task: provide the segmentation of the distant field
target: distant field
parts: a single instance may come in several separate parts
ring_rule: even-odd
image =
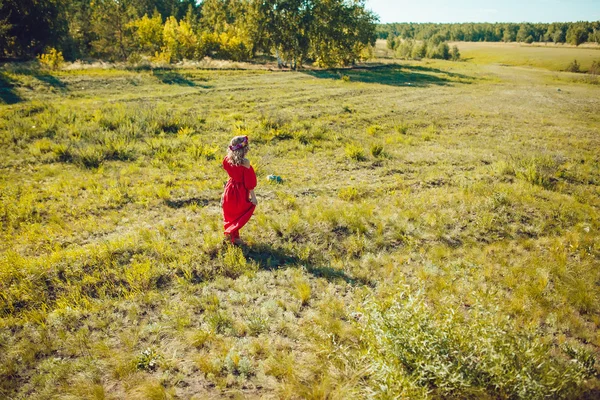
[[[528,66],[542,68],[557,71],[563,71],[573,60],[577,60],[583,71],[588,70],[594,60],[600,62],[600,48],[594,45],[582,47],[564,46],[550,44],[546,45],[542,44],[527,45],[516,43],[467,42],[456,42],[449,45],[457,45],[463,59],[479,64],[489,64],[494,63],[515,66]]]
[[[530,45],[514,43],[478,42],[449,42],[450,46],[456,45],[459,49],[463,60],[477,64],[501,64],[511,66],[527,66],[557,71],[564,71],[571,62],[576,59],[581,66],[582,71],[586,71],[594,61],[600,62],[600,47],[592,43],[582,45],[578,47],[567,45],[559,45],[538,43]],[[375,55],[382,59],[394,59],[394,52],[386,47],[386,40],[378,40],[375,49]]]
[[[12,65],[0,69],[0,399],[315,399],[488,399],[599,398],[600,382],[600,86],[586,75],[470,62],[384,60],[387,64],[370,63],[353,69],[288,71],[177,68],[146,70],[103,69],[47,71]],[[223,244],[220,197],[227,177],[220,164],[231,136],[248,134],[252,148],[248,156],[258,173],[258,209],[242,234],[248,245],[240,249]],[[496,46],[464,47],[463,54],[493,54]],[[269,173],[283,177],[281,185],[266,180]],[[576,53],[580,50],[543,50],[549,54]]]

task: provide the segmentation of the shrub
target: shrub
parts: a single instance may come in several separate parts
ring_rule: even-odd
[[[308,281],[304,279],[296,279],[293,285],[292,293],[295,297],[299,299],[303,307],[307,305],[311,297],[311,287]]]
[[[143,62],[143,58],[139,53],[135,52],[133,53],[131,53],[127,59],[127,63],[129,67],[135,67],[142,63]]]
[[[379,144],[374,144],[370,146],[370,151],[373,156],[377,158],[383,154],[383,146]]]
[[[176,59],[189,59],[193,58],[198,46],[198,40],[190,24],[186,20],[177,21],[175,17],[171,16],[165,22],[163,30],[163,40],[167,51]]]
[[[162,18],[159,12],[155,9],[153,16],[150,19],[146,13],[142,18],[133,21],[128,24],[129,28],[133,29],[134,33],[134,39],[137,45],[142,51],[151,53],[158,50],[163,40],[163,29]]]
[[[397,48],[396,53],[396,57],[404,59],[410,59],[412,56],[413,49],[415,45],[415,41],[408,39],[410,40],[403,40]]]
[[[50,48],[48,52],[40,55],[38,57],[39,62],[48,67],[52,69],[58,69],[64,62],[63,54],[54,48]]]
[[[247,44],[242,39],[242,38],[232,31],[226,31],[228,32],[223,32],[218,36],[219,46],[216,52],[216,58],[229,59],[235,61],[242,61],[251,57],[251,50]]]
[[[450,57],[450,50],[448,44],[444,42],[443,42],[436,45],[435,46],[431,44],[428,46],[427,55],[428,58],[437,59],[449,59]]]
[[[576,72],[574,73],[580,72],[580,64],[576,61],[578,60],[575,60],[569,64],[566,69],[566,71],[571,72]]]
[[[428,307],[421,295],[407,296],[401,294],[386,301],[368,300],[365,309],[365,320],[361,324],[366,351],[374,356],[367,369],[374,372],[369,386],[376,398],[386,398],[403,392],[409,399],[429,391],[436,398],[469,398],[476,394],[492,393],[499,398],[512,398],[577,397],[578,388],[595,373],[589,352],[582,349],[557,348],[541,338],[537,332],[518,331],[511,320],[491,311],[475,306],[467,310],[457,310],[450,307]]]
[[[388,49],[392,50],[396,49],[398,45],[398,41],[402,39],[395,40],[397,39],[395,35],[391,34],[393,35],[388,36],[387,40],[386,41],[386,45]]]
[[[357,188],[353,187],[346,187],[348,188],[343,188],[338,191],[338,197],[343,200],[349,201],[353,201],[358,200],[361,196],[361,194]]]
[[[427,45],[424,41],[423,43],[416,44],[412,49],[411,58],[416,59],[420,59],[426,57],[427,53]]]
[[[405,135],[408,133],[408,124],[404,123],[399,123],[401,124],[395,125],[394,129],[400,134]]]
[[[204,58],[206,56],[211,56],[213,53],[218,51],[220,47],[220,43],[219,36],[215,33],[205,32],[201,34],[196,50],[195,58],[200,59]]]
[[[383,129],[378,125],[372,125],[367,128],[367,134],[373,136]]]
[[[249,269],[248,267],[248,263],[241,249],[238,247],[231,245],[227,245],[222,253],[221,257],[222,267],[221,273],[227,277],[236,278],[240,276]]]
[[[203,158],[209,161],[215,159],[218,148],[211,147],[204,144],[200,143],[198,144],[193,144],[188,147],[187,152],[196,160]]]
[[[104,155],[102,151],[95,147],[89,146],[82,148],[75,152],[73,156],[73,161],[80,166],[85,168],[92,169],[98,168],[104,160]]]
[[[163,48],[160,52],[155,52],[154,56],[151,60],[156,63],[163,64],[170,64],[172,59],[172,55],[171,52]]]
[[[116,160],[127,161],[136,159],[133,146],[129,140],[125,137],[114,134],[111,134],[104,137],[102,141],[102,149],[103,155],[105,160]]]
[[[450,54],[450,58],[452,61],[456,61],[460,60],[460,53],[458,48],[455,44],[451,49]]]
[[[588,71],[589,74],[596,75],[600,75],[600,61],[593,61],[593,62],[589,70]]]
[[[345,148],[345,153],[348,158],[358,161],[362,161],[366,159],[364,153],[364,151],[362,147],[355,144],[348,144]]]

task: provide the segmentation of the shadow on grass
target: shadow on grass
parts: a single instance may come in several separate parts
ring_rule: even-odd
[[[307,271],[315,277],[324,278],[331,282],[342,280],[352,285],[370,285],[370,282],[363,279],[354,278],[348,275],[343,271],[326,266],[319,265],[311,260],[302,260],[296,256],[288,254],[282,249],[266,244],[257,244],[243,247],[244,256],[258,263],[261,269],[268,270],[272,270],[297,267],[305,267]]]
[[[0,73],[0,102],[4,104],[15,104],[20,102],[24,100],[17,94],[14,88],[14,85],[11,79],[1,72]]]
[[[58,78],[52,75],[42,71],[37,68],[24,68],[21,70],[16,71],[21,74],[30,76],[36,79],[42,83],[62,92],[67,91],[67,86]],[[4,73],[0,71],[0,102],[7,104],[14,104],[23,101],[24,99],[18,95],[14,88],[14,81]]]
[[[307,74],[322,79],[331,79],[335,80],[348,79],[355,82],[374,83],[395,86],[405,86],[424,87],[434,85],[447,85],[451,83],[471,83],[475,78],[465,75],[446,71],[430,67],[409,65],[393,64],[384,64],[386,65],[364,66],[342,69],[337,69],[317,71],[303,71]]]
[[[190,198],[186,199],[169,199],[163,200],[168,207],[177,209],[193,205],[203,207],[207,206],[209,204],[209,200],[201,198]]]
[[[203,87],[203,85],[199,85],[195,82],[175,71],[171,70],[161,70],[153,69],[152,73],[160,82],[171,85],[176,85],[194,87],[198,86]]]
[[[31,75],[40,81],[56,89],[61,91],[65,91],[67,90],[67,86],[59,79],[49,74],[44,73],[40,72],[38,72]]]

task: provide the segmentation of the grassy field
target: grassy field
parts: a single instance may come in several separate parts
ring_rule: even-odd
[[[329,398],[596,398],[600,393],[600,87],[576,74],[463,62],[387,62],[368,64],[352,70],[324,71],[211,70],[183,69],[143,71],[100,69],[49,72],[6,66],[0,72],[0,395],[12,399]],[[241,234],[249,245],[239,248],[223,245],[219,201],[226,174],[219,166],[230,137],[247,133],[252,149],[249,157],[259,176],[257,212]],[[270,184],[266,175],[281,175],[283,184]]]
[[[591,45],[578,47],[566,45],[559,45],[538,43],[530,45],[514,43],[468,42],[456,42],[449,45],[457,45],[464,60],[478,64],[488,64],[495,63],[513,66],[526,66],[549,69],[556,71],[564,71],[575,59],[581,66],[581,71],[587,71],[594,61],[600,62],[600,47]]]
[[[594,43],[588,43],[577,46],[548,43],[535,43],[531,44],[494,42],[450,42],[449,45],[458,47],[463,61],[479,65],[497,64],[507,66],[525,66],[556,71],[565,71],[570,64],[575,60],[580,64],[581,71],[587,72],[594,61],[600,62],[600,46]],[[394,51],[387,48],[385,40],[378,40],[375,55],[382,59],[394,59]]]

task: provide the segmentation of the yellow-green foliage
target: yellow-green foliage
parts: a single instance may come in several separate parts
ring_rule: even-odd
[[[43,70],[7,64],[0,71],[1,82],[9,82],[0,95],[0,394],[8,398],[213,398],[226,397],[305,398],[592,398],[597,391],[600,314],[600,221],[599,106],[595,86],[572,81],[572,73],[429,60],[343,70],[350,80],[342,83],[338,71],[271,72],[266,70],[120,69]],[[248,245],[237,247],[225,243],[220,199],[227,176],[220,165],[231,137],[241,134],[250,136],[249,158],[258,176],[258,209],[240,234]],[[281,184],[268,184],[267,175],[281,176]]]
[[[401,394],[409,397],[421,396],[428,392],[441,397],[452,396],[456,397],[483,396],[486,392],[507,398],[518,397],[525,393],[532,398],[542,398],[547,392],[559,397],[571,398],[580,395],[582,382],[595,373],[594,356],[583,350],[576,350],[566,344],[552,355],[552,344],[538,338],[534,332],[526,329],[517,330],[510,318],[503,317],[476,304],[460,309],[439,305],[440,309],[436,310],[427,305],[420,293],[412,294],[401,293],[391,299],[382,300],[368,299],[365,303],[365,314],[361,322],[365,340],[361,345],[374,357],[367,362],[369,371],[374,371],[371,391],[383,397]]]
[[[345,153],[348,158],[357,161],[361,161],[365,160],[364,150],[360,145],[356,144],[348,144],[345,148]]]
[[[146,13],[142,18],[133,21],[129,23],[130,27],[134,28],[135,32],[134,36],[136,37],[137,43],[143,51],[148,51],[151,53],[158,50],[163,42],[163,38],[164,30],[161,15],[156,10],[150,19]]]
[[[171,16],[165,22],[163,32],[164,52],[170,54],[177,60],[185,58],[190,59],[194,57],[198,39],[190,24],[186,20],[177,21],[175,17]]]
[[[55,48],[50,48],[47,53],[41,54],[38,56],[38,60],[44,65],[52,69],[57,69],[61,67],[64,63],[64,58],[62,52],[57,51]]]

